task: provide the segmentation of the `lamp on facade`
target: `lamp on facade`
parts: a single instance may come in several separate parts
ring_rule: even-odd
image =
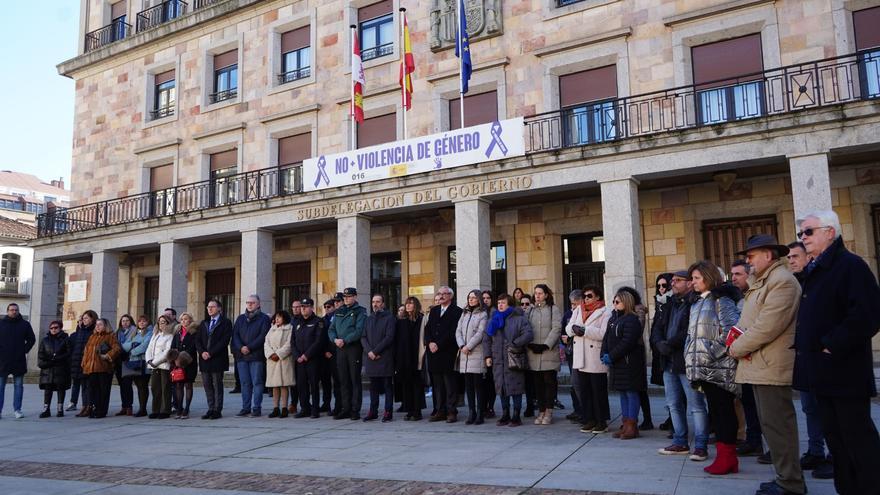
[[[718,172],[713,175],[713,179],[719,186],[725,192],[729,190],[735,181],[737,177],[736,172],[730,171],[725,172]]]

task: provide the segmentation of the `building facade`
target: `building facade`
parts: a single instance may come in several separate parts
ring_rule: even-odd
[[[76,80],[76,120],[73,150],[72,207],[41,215],[36,242],[34,320],[41,328],[58,313],[52,295],[61,282],[58,263],[79,263],[91,273],[77,312],[87,306],[112,319],[125,312],[152,316],[168,305],[201,316],[207,298],[218,297],[232,314],[241,311],[245,295],[259,293],[267,309],[286,307],[291,299],[307,295],[321,301],[346,286],[385,293],[394,304],[411,294],[428,303],[439,286],[449,283],[462,295],[471,288],[506,290],[546,283],[560,295],[591,281],[611,289],[626,284],[652,295],[655,276],[705,257],[727,267],[752,232],[771,232],[787,243],[794,240],[796,218],[808,210],[834,208],[840,216],[847,245],[878,270],[880,150],[880,0],[466,0],[473,72],[465,102],[464,127],[523,116],[524,156],[303,193],[302,162],[310,158],[400,140],[404,137],[399,78],[401,11],[405,7],[415,62],[413,107],[406,115],[408,137],[423,136],[460,128],[458,62],[454,54],[456,1],[442,0],[246,0],[134,1],[82,0],[80,55],[59,65],[59,73]],[[350,134],[351,24],[358,28],[365,74],[365,122]]]

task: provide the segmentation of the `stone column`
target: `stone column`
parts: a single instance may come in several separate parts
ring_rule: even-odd
[[[244,312],[244,301],[252,294],[256,294],[260,297],[262,311],[270,314],[274,312],[274,292],[272,287],[273,277],[273,233],[266,230],[257,229],[241,232],[241,272],[240,289],[242,304],[241,312]]]
[[[490,204],[481,198],[455,202],[455,228],[457,284],[458,289],[456,297],[459,306],[466,306],[468,292],[475,289],[486,290],[491,289],[490,230]]]
[[[187,310],[188,272],[190,257],[190,249],[188,245],[175,241],[168,241],[160,243],[159,291],[158,298],[158,310],[160,315],[166,307],[174,308],[179,314]],[[148,315],[151,319],[155,319],[158,315]]]
[[[48,330],[49,322],[56,319],[61,319],[58,313],[59,293],[61,281],[60,277],[59,262],[45,259],[35,259],[33,267],[31,299],[29,320],[36,335],[38,344],[33,347],[28,356],[28,365],[30,370],[37,370],[37,352],[42,335]],[[67,331],[74,331],[70,327]],[[39,250],[35,254],[39,254]]]
[[[337,251],[337,279],[338,283],[337,292],[349,287],[355,287],[358,292],[358,300],[360,304],[369,307],[371,283],[370,272],[370,232],[371,224],[369,219],[360,215],[340,217],[337,220],[337,236],[338,240]]]
[[[828,157],[826,153],[788,156],[792,188],[792,195],[796,221],[802,218],[812,210],[832,210],[830,178],[828,163]]]
[[[633,178],[628,178],[600,183],[603,230],[605,244],[605,280],[606,300],[610,301],[615,291],[625,285],[632,286],[645,296],[643,245],[638,197],[638,181]]]
[[[90,304],[91,308],[97,312],[100,318],[105,318],[111,322],[111,330],[115,330],[118,312],[117,308],[119,281],[119,253],[107,251],[99,251],[92,254],[91,278],[92,282]]]

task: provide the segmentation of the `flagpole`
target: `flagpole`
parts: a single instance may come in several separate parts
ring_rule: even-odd
[[[456,9],[457,11],[457,18],[456,31],[458,35],[456,42],[459,46],[459,69],[460,109],[460,127],[462,130],[465,126],[464,115],[464,104],[463,100],[464,96],[463,75],[463,61],[464,55],[463,34],[459,32],[462,26],[461,15],[464,13],[461,11],[462,1],[458,0]]]
[[[350,116],[351,124],[350,128],[351,148],[353,150],[357,148],[356,137],[355,99],[355,79],[356,75],[352,73],[352,78],[350,82]],[[350,51],[351,57],[354,57],[354,52],[355,40],[357,25],[353,24],[350,27],[352,31]]]
[[[408,139],[407,117],[406,98],[406,87],[407,77],[405,57],[405,16],[406,8],[402,7],[399,10],[401,14],[399,18],[401,38],[400,44],[401,66],[400,64],[401,76],[401,104],[403,115],[403,130],[404,140]]]

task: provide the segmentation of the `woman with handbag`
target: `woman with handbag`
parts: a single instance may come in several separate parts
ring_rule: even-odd
[[[533,293],[535,302],[528,313],[528,318],[534,334],[533,341],[526,345],[529,364],[529,373],[534,389],[538,411],[534,424],[539,425],[551,425],[555,403],[557,384],[557,376],[561,363],[558,345],[561,332],[561,313],[558,306],[554,305],[553,294],[547,284],[539,284],[534,287]]]
[[[608,428],[607,423],[610,419],[610,409],[608,397],[608,368],[601,361],[601,348],[611,311],[606,307],[602,287],[587,285],[584,290],[576,289],[571,292],[569,298],[574,308],[570,319],[566,327],[566,334],[573,339],[572,366],[576,374],[577,392],[580,403],[580,409],[578,413],[581,423],[580,431],[589,434],[605,433]]]
[[[153,333],[146,316],[142,315],[138,318],[135,333],[120,346],[128,355],[128,359],[122,363],[122,368],[121,372],[123,379],[128,378],[132,381],[138,393],[139,411],[133,416],[138,417],[146,416],[147,402],[149,395],[149,385],[150,374],[146,367],[145,355]]]
[[[55,320],[49,323],[49,330],[42,339],[38,350],[38,365],[40,369],[39,388],[44,391],[44,408],[39,417],[46,418],[51,416],[50,408],[53,392],[57,394],[57,417],[63,417],[64,400],[66,391],[70,386],[70,343],[68,334],[62,330],[62,321]]]
[[[459,347],[459,373],[463,374],[469,411],[469,416],[464,424],[484,424],[483,376],[486,369],[482,345],[488,318],[485,307],[482,303],[480,290],[472,290],[467,297],[467,305],[464,309],[456,330],[456,340]]]
[[[175,327],[172,348],[178,352],[178,362],[180,370],[177,375],[172,377],[172,382],[178,408],[176,419],[188,419],[193,396],[193,384],[196,379],[198,371],[198,364],[196,360],[197,352],[195,343],[198,326],[194,324],[194,317],[187,312],[180,315],[179,322]]]
[[[532,341],[533,335],[531,326],[521,309],[514,307],[514,299],[506,293],[497,297],[497,308],[490,317],[482,344],[486,365],[493,368],[496,392],[502,397],[502,407],[503,413],[496,423],[497,427],[508,425],[514,427],[522,425],[520,414],[522,404],[522,396],[525,390],[525,371],[529,365],[524,345]],[[510,414],[512,401],[514,415]]]
[[[693,290],[701,296],[690,307],[688,334],[684,350],[685,369],[686,375],[692,386],[705,394],[708,408],[708,414],[717,438],[716,447],[717,453],[714,462],[703,470],[710,474],[719,475],[739,472],[736,448],[738,421],[736,416],[734,399],[741,392],[735,380],[737,361],[727,353],[726,336],[739,319],[739,312],[736,303],[740,293],[729,285],[722,285],[722,274],[716,266],[708,261],[701,261],[692,265],[688,270],[693,283]]]
[[[612,436],[625,440],[633,439],[639,436],[637,419],[640,406],[639,392],[647,387],[645,354],[644,347],[640,345],[642,337],[642,329],[636,312],[636,302],[630,291],[621,288],[614,296],[611,315],[608,321],[601,349],[601,362],[609,367],[610,387],[620,394],[622,428]]]
[[[166,419],[170,417],[171,407],[171,397],[170,376],[171,362],[177,357],[173,355],[172,343],[174,335],[174,328],[166,315],[160,315],[145,355],[147,367],[151,372],[150,386],[153,398],[152,403],[152,412],[148,415],[149,419]]]
[[[132,386],[133,380],[131,376],[124,375],[122,372],[125,365],[129,358],[128,353],[125,347],[125,343],[133,337],[137,330],[132,316],[125,314],[119,319],[119,323],[116,332],[116,338],[122,350],[120,357],[116,362],[114,373],[120,389],[121,405],[120,411],[116,413],[116,416],[133,416],[133,390]]]
[[[86,376],[89,387],[90,410],[89,418],[105,418],[108,410],[115,361],[122,352],[110,323],[106,318],[99,318],[95,324],[95,328],[84,349],[82,359],[82,372]]]

